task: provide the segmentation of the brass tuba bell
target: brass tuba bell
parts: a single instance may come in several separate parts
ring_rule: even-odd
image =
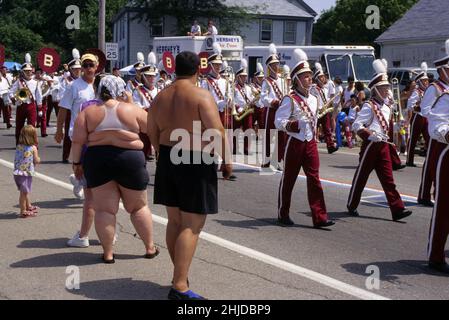
[[[28,88],[21,88],[15,92],[14,97],[16,100],[21,102],[22,103],[26,103],[31,100],[31,93]]]

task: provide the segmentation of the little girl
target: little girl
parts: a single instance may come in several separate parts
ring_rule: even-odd
[[[35,173],[34,170],[34,166],[40,162],[38,151],[36,146],[38,142],[36,129],[30,125],[22,127],[16,149],[14,165],[14,171],[13,173],[15,182],[20,192],[19,202],[20,210],[20,217],[23,218],[36,216],[38,207],[31,205],[28,195],[31,191],[32,179]]]

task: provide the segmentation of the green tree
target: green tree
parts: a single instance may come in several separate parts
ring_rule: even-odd
[[[97,47],[98,29],[98,0],[42,0],[38,1],[32,0],[0,0],[0,42],[5,46],[6,59],[23,63],[25,53],[30,52],[34,60],[38,51],[43,47],[51,47],[57,50],[61,56],[62,62],[68,61],[72,58],[71,54],[72,48],[77,47],[81,52],[85,49],[91,47]],[[107,0],[106,30],[106,40],[110,41],[112,37],[112,17],[129,1],[125,0]],[[76,5],[80,10],[80,30],[70,30],[66,28],[66,20],[68,16],[65,9],[71,5]]]
[[[313,37],[312,43],[316,44],[347,44],[374,45],[374,40],[405,14],[418,0],[337,0],[336,6],[322,13],[322,14],[314,26]],[[369,30],[366,26],[366,21],[369,16],[366,12],[366,8],[371,5],[376,5],[380,10],[380,29],[375,29]]]
[[[89,0],[85,2],[85,8],[81,13],[81,22],[80,29],[74,31],[71,35],[72,42],[78,44],[80,50],[97,47],[98,43],[98,15],[99,13],[98,0]],[[106,43],[113,40],[112,21],[113,17],[118,13],[121,8],[125,6],[128,0],[106,0]]]
[[[137,16],[138,19],[148,21],[166,16],[171,16],[176,18],[177,22],[177,30],[179,35],[185,35],[190,29],[193,20],[210,18],[217,22],[219,26],[221,34],[238,34],[241,27],[246,26],[254,15],[249,12],[256,12],[260,6],[244,6],[244,1],[242,1],[242,6],[229,6],[225,4],[226,0],[134,0],[135,6],[143,9]]]

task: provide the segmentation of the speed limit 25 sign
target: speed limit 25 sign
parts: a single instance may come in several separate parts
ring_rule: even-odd
[[[118,43],[106,43],[106,59],[110,61],[114,61],[118,60],[119,56],[118,49]]]

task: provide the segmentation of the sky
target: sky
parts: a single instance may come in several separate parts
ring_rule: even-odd
[[[322,10],[324,10],[328,9],[333,6],[335,6],[336,0],[304,0],[307,4],[319,14],[320,14]]]

